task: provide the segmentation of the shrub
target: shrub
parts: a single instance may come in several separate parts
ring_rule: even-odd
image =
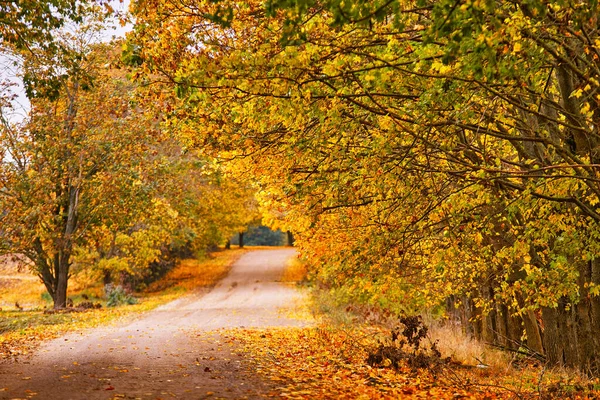
[[[137,303],[137,299],[130,294],[120,285],[107,284],[104,289],[108,307],[112,307],[125,304],[129,304],[129,305]]]

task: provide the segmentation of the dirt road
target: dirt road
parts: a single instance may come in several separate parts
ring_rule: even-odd
[[[277,282],[287,259],[295,254],[293,249],[252,251],[242,256],[234,265],[229,275],[206,295],[190,295],[165,305],[133,321],[116,327],[100,328],[59,338],[43,345],[31,359],[16,364],[0,363],[0,399],[111,399],[115,398],[140,399],[262,398],[272,394],[270,386],[250,370],[251,366],[241,353],[237,342],[232,337],[210,331],[220,328],[240,328],[280,326],[300,326],[304,322],[286,317],[285,309],[293,308],[301,296],[296,290]]]

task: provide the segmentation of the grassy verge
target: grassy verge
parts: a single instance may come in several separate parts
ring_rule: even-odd
[[[303,328],[258,329],[224,332],[243,342],[247,357],[251,358],[258,373],[275,383],[277,394],[289,398],[340,398],[389,399],[393,398],[482,399],[600,399],[600,380],[587,378],[573,371],[547,368],[528,360],[515,360],[512,355],[489,347],[466,336],[458,325],[430,317],[423,317],[429,332],[425,345],[430,346],[434,341],[442,356],[434,355],[419,368],[409,365],[409,360],[415,349],[404,346],[401,360],[395,368],[390,357],[373,366],[367,362],[369,355],[376,354],[382,344],[390,346],[392,326],[397,325],[398,319],[381,310],[349,304],[342,304],[328,292],[312,287],[311,291],[312,299],[312,310],[322,322],[316,326]],[[301,283],[306,269],[298,260],[291,260],[283,281]]]
[[[106,308],[106,300],[99,298],[100,288],[96,285],[87,287],[78,282],[74,282],[74,290],[69,293],[76,306],[82,299],[84,294],[92,301],[101,303],[104,307],[80,312],[49,314],[44,312],[44,308],[50,305],[41,284],[31,279],[11,280],[11,284],[0,288],[0,296],[5,302],[20,302],[20,307],[27,306],[25,310],[20,310],[15,307],[8,309],[0,310],[0,358],[13,358],[28,354],[43,340],[56,337],[66,332],[113,323],[127,316],[147,311],[173,300],[189,291],[211,287],[228,272],[231,266],[246,250],[235,249],[213,253],[204,260],[184,260],[164,277],[147,288],[144,292],[135,294],[138,300],[137,304]]]

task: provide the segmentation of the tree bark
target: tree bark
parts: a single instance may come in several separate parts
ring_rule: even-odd
[[[243,248],[244,246],[244,232],[240,232],[239,235],[239,248]]]
[[[543,355],[544,351],[541,333],[537,320],[535,313],[531,310],[528,310],[526,314],[523,317],[524,324],[527,337],[527,346],[532,350],[538,353]]]
[[[54,308],[65,308],[67,305],[67,298],[68,276],[68,266],[63,265],[59,265],[59,269],[57,282],[55,295],[54,300]]]
[[[545,330],[544,331],[544,344],[547,361],[552,365],[564,365],[564,352],[560,343],[560,333],[562,329],[558,315],[558,309],[554,308],[544,307],[542,309],[542,316],[544,323]]]
[[[496,311],[495,314],[496,320],[497,338],[496,342],[505,348],[511,348],[511,340],[509,331],[509,327],[507,307],[505,305],[496,303],[495,306]]]

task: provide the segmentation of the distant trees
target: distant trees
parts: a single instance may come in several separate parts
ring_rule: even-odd
[[[257,226],[250,226],[246,232],[244,232],[244,245],[255,246],[281,246],[285,245],[287,236],[282,232],[278,230],[272,230],[265,226],[259,225]],[[240,244],[235,235],[231,240],[231,244],[236,245]]]
[[[31,0],[29,1],[8,1],[0,3],[0,26],[0,43],[22,49],[26,48],[32,45],[38,45],[42,44],[47,46],[53,44],[53,32],[69,21],[80,21],[82,17],[81,12],[83,8],[87,7],[88,2],[75,0],[52,0],[43,2]]]

